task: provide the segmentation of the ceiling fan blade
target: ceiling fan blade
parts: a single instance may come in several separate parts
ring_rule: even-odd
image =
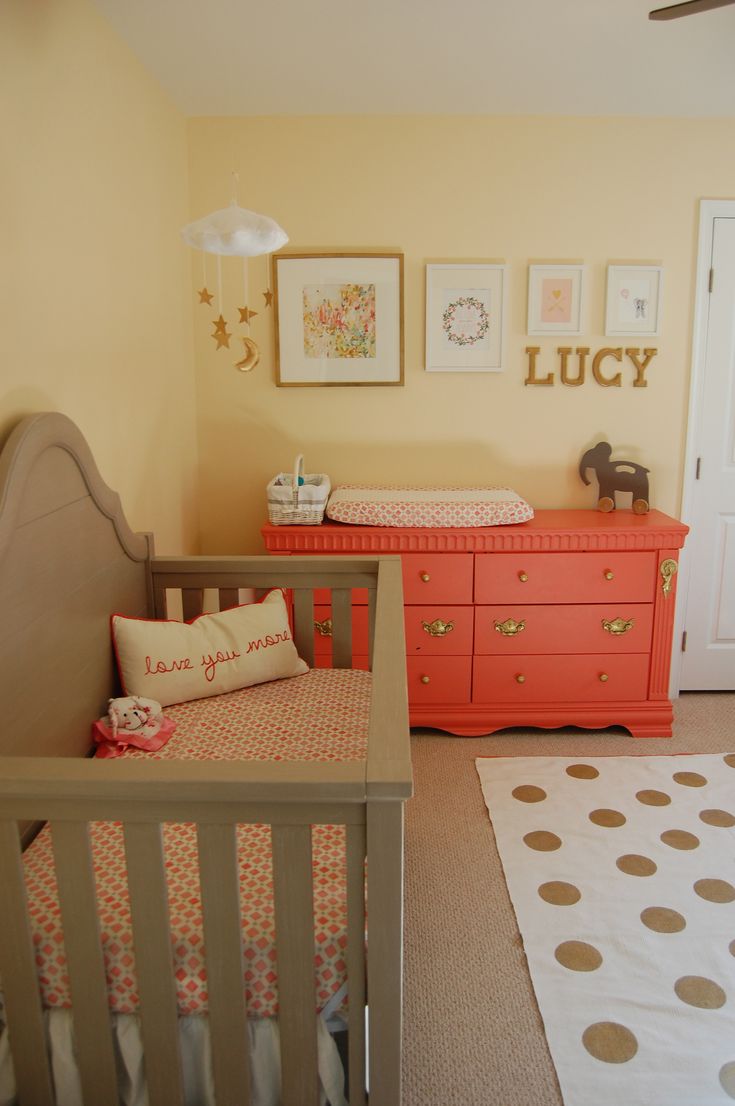
[[[735,3],[735,0],[686,0],[684,2],[649,11],[649,20],[668,20],[677,18],[726,6]]]

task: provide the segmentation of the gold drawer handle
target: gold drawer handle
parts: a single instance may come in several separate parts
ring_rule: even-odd
[[[515,677],[516,682],[520,684],[522,684],[525,682],[526,678],[524,674],[517,674]]]
[[[422,582],[427,583],[429,582],[431,578],[429,573],[424,571],[420,573],[420,578]]]
[[[614,573],[610,570],[608,569],[604,571],[604,578],[609,581],[613,580],[614,578]]]
[[[605,631],[615,635],[623,635],[633,628],[634,624],[634,619],[625,620],[621,617],[617,617],[613,620],[602,619],[602,626]]]
[[[433,622],[429,623],[422,621],[422,626],[425,632],[434,637],[443,637],[453,631],[454,627],[454,622],[445,622],[441,619],[437,618]]]
[[[333,627],[331,618],[328,618],[322,621],[314,620],[314,628],[321,636],[328,637],[332,637]]]
[[[528,575],[525,571],[521,571],[518,573],[518,577],[519,581],[523,583],[528,581]]]
[[[609,675],[606,673],[600,673],[599,678],[600,682],[607,682],[609,679]]]
[[[511,637],[521,633],[525,628],[525,620],[516,622],[513,618],[508,618],[505,622],[501,623],[495,620],[494,625],[495,630],[505,636]]]
[[[430,682],[430,677],[427,675],[422,675],[420,678],[420,682],[423,684],[429,684]]]
[[[662,593],[667,597],[671,590],[673,577],[679,569],[676,561],[672,559],[665,559],[660,566],[660,572],[662,579]]]

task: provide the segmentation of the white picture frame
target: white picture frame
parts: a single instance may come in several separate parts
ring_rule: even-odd
[[[607,269],[605,336],[631,336],[654,337],[659,335],[663,285],[663,267],[654,265],[620,265],[610,264]]]
[[[506,293],[506,264],[479,261],[463,263],[427,263],[426,268],[426,313],[425,368],[427,372],[503,372],[505,321],[507,312]]]
[[[585,301],[585,265],[580,263],[561,263],[557,264],[530,264],[528,271],[528,304],[527,335],[577,335],[582,333]]]

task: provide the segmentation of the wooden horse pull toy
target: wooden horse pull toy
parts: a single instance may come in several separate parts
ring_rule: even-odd
[[[595,471],[599,486],[598,509],[603,512],[609,512],[615,509],[615,492],[619,491],[632,492],[632,511],[637,514],[643,514],[649,511],[648,494],[649,496],[648,469],[634,462],[628,461],[611,461],[612,446],[607,442],[601,441],[585,452],[580,459],[579,470],[581,478],[586,485],[592,483],[585,473],[589,467]]]

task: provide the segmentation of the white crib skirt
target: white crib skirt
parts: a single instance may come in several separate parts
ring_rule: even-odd
[[[216,1106],[211,1067],[209,1022],[206,1016],[185,1016],[179,1018],[179,1035],[182,1059],[185,1106]],[[251,1066],[251,1106],[281,1106],[280,1042],[277,1018],[248,1019]],[[134,1015],[115,1014],[111,1018],[117,1066],[120,1106],[148,1106],[139,1018]],[[54,1082],[56,1106],[82,1106],[81,1084],[74,1055],[72,1011],[61,1009],[48,1011],[44,1014]],[[344,1075],[337,1047],[322,1018],[317,1016],[318,1068],[321,1086],[320,1106],[347,1106],[343,1091]],[[6,1026],[0,1030],[0,1106],[16,1106],[15,1081]]]

